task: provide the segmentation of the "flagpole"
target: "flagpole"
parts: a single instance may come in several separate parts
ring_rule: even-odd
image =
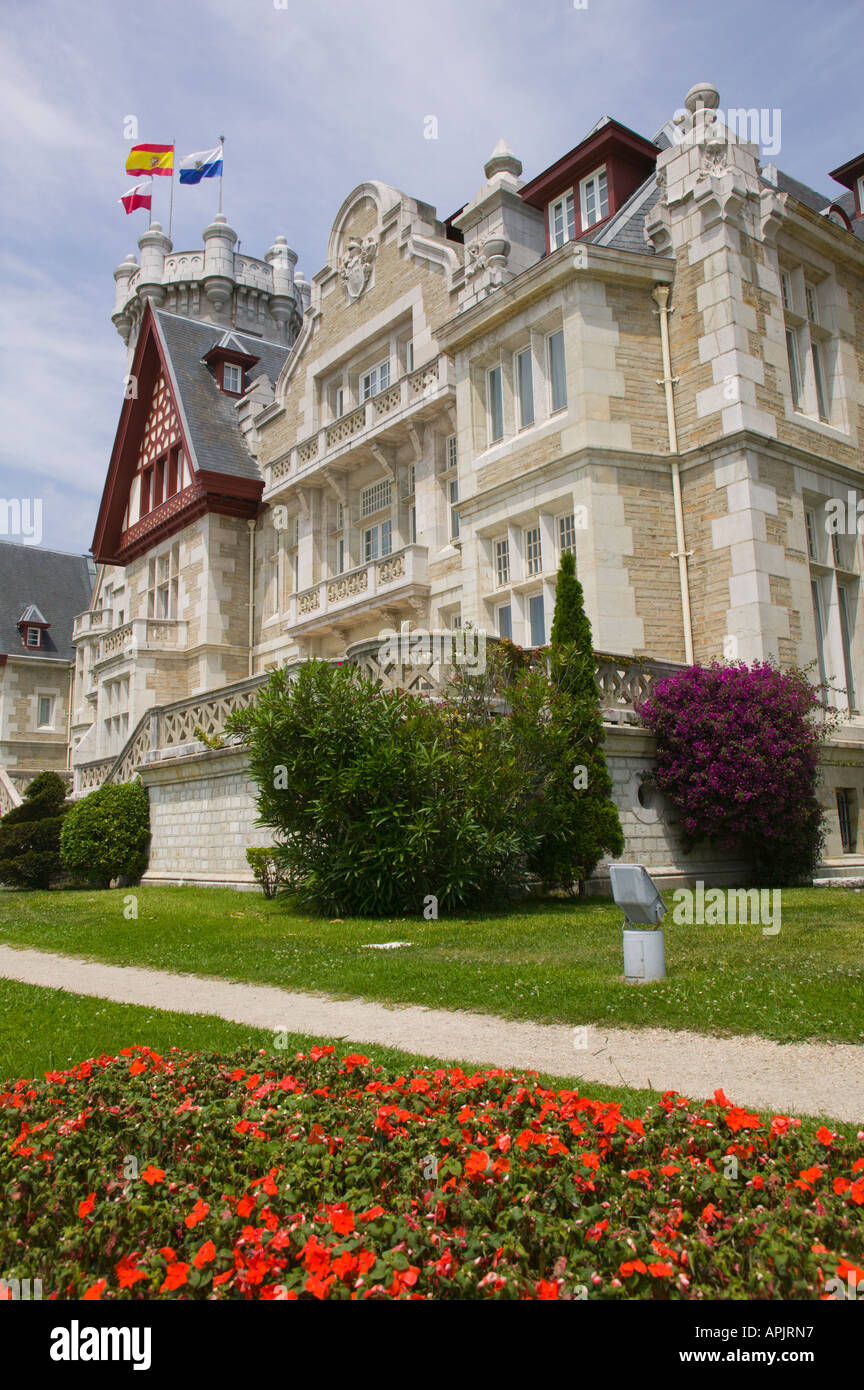
[[[222,170],[224,170],[224,135],[220,135],[220,150],[222,157],[219,179],[219,192],[218,213],[222,214],[223,175]]]
[[[172,235],[173,219],[174,176],[174,169],[176,148],[175,139],[176,138],[172,137],[172,163],[169,210],[169,223],[168,236],[170,241]]]

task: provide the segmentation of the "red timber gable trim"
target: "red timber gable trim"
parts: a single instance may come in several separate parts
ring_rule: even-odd
[[[130,372],[136,393],[123,404],[92,545],[94,557],[98,563],[124,565],[148,551],[153,545],[180,531],[207,512],[251,519],[257,512],[264,482],[198,468],[187,439],[153,312],[147,303]],[[128,509],[132,495],[142,498],[141,515],[129,525]]]
[[[607,220],[615,214],[652,172],[661,151],[655,144],[611,119],[581,143],[520,189],[520,196],[527,204],[544,212],[546,223],[546,250],[551,250],[548,206],[569,192],[573,194],[576,240],[601,222],[582,226],[580,191],[580,182],[602,167],[606,170],[608,206]]]

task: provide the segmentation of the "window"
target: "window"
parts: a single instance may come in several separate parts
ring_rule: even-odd
[[[457,441],[457,436],[454,434],[447,437],[445,449],[445,466],[448,470],[456,467],[458,458]]]
[[[859,215],[864,215],[864,176],[858,178],[857,183],[858,207]]]
[[[378,558],[388,556],[392,550],[392,525],[389,519],[364,531],[364,560],[368,562]]]
[[[807,313],[807,317],[810,322],[818,324],[818,320],[816,294],[814,287],[810,285],[805,285],[805,298]]]
[[[52,696],[39,696],[38,705],[38,728],[50,728],[53,724],[53,715],[54,701]]]
[[[850,711],[855,710],[856,704],[853,670],[851,640],[851,606],[848,587],[844,585],[838,585],[837,591],[847,696],[848,704]]]
[[[361,516],[366,517],[389,506],[391,502],[391,483],[389,479],[383,479],[363,489],[361,493]]]
[[[824,687],[827,683],[827,679],[825,659],[825,633],[821,591],[818,579],[814,577],[811,581],[811,594],[813,609],[820,683]],[[828,698],[828,691],[822,691],[822,702],[827,704]]]
[[[580,182],[581,219],[583,228],[590,227],[609,215],[606,170],[602,167]]]
[[[535,647],[544,645],[546,639],[545,630],[544,595],[540,593],[530,596],[529,601],[529,617],[530,645]]]
[[[412,504],[409,508],[409,535],[411,544],[416,544],[417,540],[417,524],[416,505]]]
[[[509,539],[503,538],[495,541],[494,548],[496,580],[498,587],[508,585],[510,577]]]
[[[559,199],[549,205],[548,214],[548,222],[550,247],[553,251],[575,237],[575,227],[574,198],[571,190]]]
[[[490,370],[487,374],[487,401],[489,416],[490,442],[494,443],[503,438],[504,431],[503,420],[503,406],[502,373],[500,364]]]
[[[42,644],[42,629],[32,626],[26,626],[26,646],[33,649],[40,648]]]
[[[550,387],[551,409],[553,413],[566,407],[567,397],[563,331],[559,331],[550,335],[547,340],[548,348],[548,368]]]
[[[335,572],[337,575],[343,573],[345,569],[345,539],[341,536],[337,538],[336,547]]]
[[[413,371],[414,367],[414,352],[413,341],[408,341],[405,346],[405,370],[409,373]]]
[[[510,604],[498,606],[496,611],[498,636],[512,640],[512,609]]]
[[[387,388],[390,383],[390,366],[389,359],[385,359],[360,377],[360,400],[364,402]]]
[[[805,513],[808,553],[809,557],[814,560],[818,560],[818,556],[816,536],[816,520],[813,511],[808,509]]]
[[[541,543],[541,535],[539,526],[525,531],[525,546],[527,573],[533,575],[541,572],[542,566]]]
[[[821,345],[814,341],[811,345],[811,354],[816,392],[818,413],[820,420],[827,423],[829,419],[829,412],[822,361]]]
[[[519,404],[520,426],[524,428],[534,423],[533,376],[532,354],[530,347],[516,353],[516,369],[517,391]]]
[[[242,392],[243,383],[242,376],[242,371],[239,365],[227,362],[223,364],[223,389],[227,392],[238,394]]]
[[[340,386],[336,388],[334,395],[334,414],[337,419],[341,417],[344,413],[344,388]]]
[[[802,401],[802,386],[796,336],[794,329],[786,328],[786,338],[787,352],[793,403],[796,410],[800,410]]]
[[[455,506],[458,502],[458,478],[452,478],[448,484],[448,491],[450,527],[450,539],[455,541],[459,536],[459,516]]]
[[[559,554],[574,553],[576,549],[575,534],[575,520],[573,512],[558,518],[559,539]]]
[[[791,281],[789,273],[784,271],[780,275],[782,301],[784,309],[788,311],[792,311],[792,296]]]
[[[148,617],[159,619],[175,619],[177,615],[178,601],[179,547],[175,544],[171,549],[156,557],[151,557],[148,569]]]
[[[836,792],[836,800],[841,839],[842,853],[847,854],[855,853],[857,838],[856,796],[854,789],[838,788]]]

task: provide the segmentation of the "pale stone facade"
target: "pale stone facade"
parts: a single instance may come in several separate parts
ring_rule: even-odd
[[[580,145],[526,185],[520,162],[501,141],[473,198],[447,223],[431,207],[380,182],[364,182],[345,198],[332,226],[325,265],[305,284],[283,239],[259,263],[234,255],[234,232],[222,218],[206,230],[204,252],[175,256],[158,226],[140,238],[141,262],[119,268],[116,319],[133,361],[149,324],[170,359],[170,336],[188,321],[213,325],[209,359],[252,360],[231,418],[261,484],[249,514],[204,513],[173,531],[169,515],[149,546],[136,529],[150,523],[132,489],[151,464],[146,451],[128,465],[114,554],[130,546],[129,562],[104,566],[91,613],[80,618],[73,732],[78,791],[99,780],[139,727],[137,766],[149,758],[139,732],[150,708],[202,695],[308,656],[337,657],[404,624],[434,629],[466,624],[534,646],[548,641],[560,553],[574,549],[597,652],[669,662],[772,659],[817,670],[849,718],[826,759],[823,792],[829,813],[828,859],[862,851],[857,809],[864,795],[862,551],[856,525],[864,422],[864,222],[850,194],[830,202],[760,162],[756,147],[717,120],[718,92],[701,83],[651,142],[604,118]],[[676,871],[688,867],[669,826],[646,821],[633,778],[652,761],[646,740],[618,729],[609,750],[631,858]],[[160,560],[177,591],[165,612],[152,604]],[[833,535],[828,518],[851,490],[851,526]],[[152,782],[161,806],[171,800],[162,766]],[[183,394],[169,362],[163,394]],[[179,440],[190,406],[175,403]],[[209,468],[200,447],[192,476]]]

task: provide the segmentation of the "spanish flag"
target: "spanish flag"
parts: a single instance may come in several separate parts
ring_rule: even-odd
[[[174,146],[161,144],[143,144],[133,146],[126,162],[126,173],[133,176],[152,175],[173,177],[173,167]]]

